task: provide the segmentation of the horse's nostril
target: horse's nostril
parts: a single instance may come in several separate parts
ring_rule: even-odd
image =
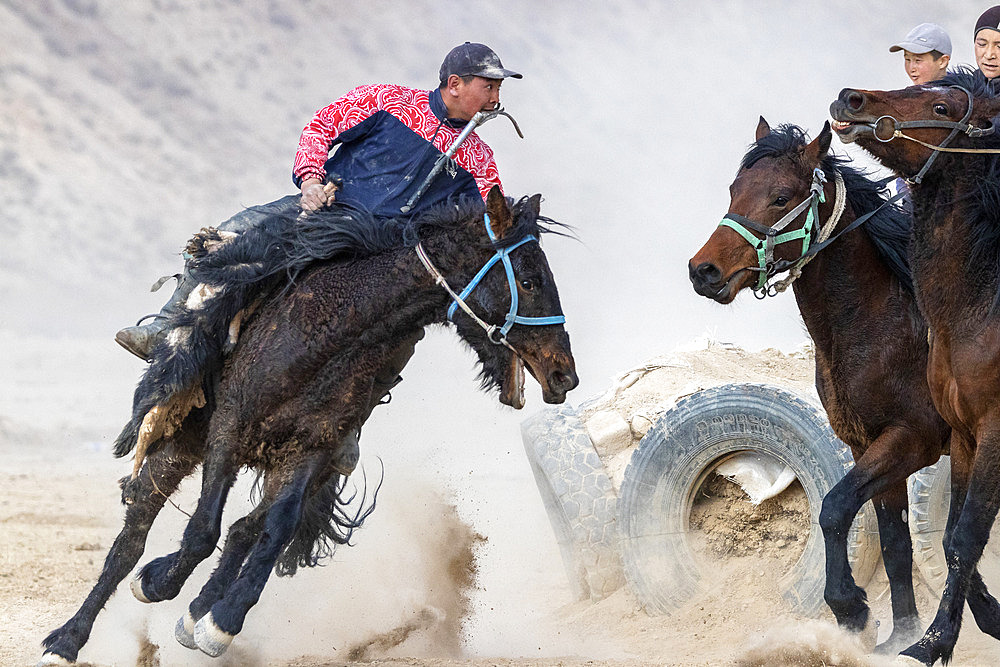
[[[849,109],[856,112],[861,110],[864,106],[865,102],[865,98],[863,94],[857,91],[852,91],[847,94],[845,102]]]
[[[567,374],[560,371],[554,371],[551,376],[550,383],[553,387],[568,391],[576,387],[576,383],[575,378]]]
[[[706,262],[698,266],[695,270],[695,276],[697,280],[703,284],[714,284],[720,281],[722,275],[720,270],[714,264]]]

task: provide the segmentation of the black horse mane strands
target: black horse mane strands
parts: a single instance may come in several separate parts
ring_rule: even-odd
[[[912,293],[914,288],[908,258],[908,248],[913,221],[910,215],[897,205],[887,205],[868,220],[862,227],[876,247],[879,255],[905,288]],[[830,179],[835,172],[839,172],[844,180],[848,201],[858,217],[881,207],[889,198],[889,194],[880,182],[871,179],[868,172],[850,166],[851,158],[827,152],[820,165]],[[749,169],[758,161],[765,158],[795,157],[807,143],[806,133],[798,126],[791,124],[782,124],[751,146],[741,162],[740,169]]]
[[[963,173],[967,192],[955,201],[942,201],[941,206],[961,205],[964,209],[965,217],[971,231],[971,266],[987,269],[990,276],[994,276],[1000,267],[1000,155],[994,154],[968,155],[941,155],[938,159],[942,166],[952,161],[961,161],[959,173]],[[962,66],[951,71],[934,85],[963,87],[973,95],[973,102],[979,100],[996,100],[1000,95],[1000,91],[977,69],[970,66]],[[957,135],[953,145],[973,148],[1000,149],[1000,115],[991,119],[996,129],[994,134],[979,138],[970,138],[961,133]],[[993,286],[997,291],[992,308],[994,312],[1000,309],[1000,288]]]

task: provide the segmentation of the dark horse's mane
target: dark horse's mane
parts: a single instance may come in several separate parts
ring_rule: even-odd
[[[913,285],[908,259],[908,247],[912,225],[912,217],[898,206],[890,205],[884,207],[867,221],[862,227],[874,244],[880,257],[905,287],[912,293]],[[870,178],[867,172],[850,166],[850,158],[829,153],[821,161],[821,167],[826,174],[840,173],[844,181],[848,200],[857,217],[881,207],[889,197],[882,184]],[[749,168],[762,158],[777,158],[794,155],[807,144],[806,133],[799,127],[792,124],[784,124],[773,129],[750,148],[741,162],[741,168]]]
[[[333,259],[359,259],[398,247],[414,247],[427,229],[453,227],[475,216],[481,217],[485,212],[484,202],[478,198],[463,197],[437,206],[415,217],[379,218],[362,209],[336,203],[329,209],[300,217],[295,213],[270,215],[258,225],[241,233],[237,239],[196,260],[192,265],[202,281],[210,284],[229,286],[246,283],[257,285],[268,277],[283,276],[286,289],[291,287],[300,273],[317,262]],[[537,236],[542,233],[564,234],[568,227],[544,216],[533,214],[526,205],[528,198],[524,196],[516,202],[511,201],[514,228],[493,245],[498,248],[508,247],[528,234]],[[490,245],[484,229],[483,246]]]
[[[947,206],[961,204],[964,208],[965,220],[969,227],[971,235],[971,265],[987,270],[991,281],[995,280],[996,269],[1000,267],[1000,154],[987,154],[978,156],[962,155],[954,157],[942,155],[938,158],[940,164],[950,159],[960,161],[981,170],[971,178],[961,179],[969,189],[950,202],[941,202]],[[940,86],[960,86],[970,92],[975,100],[993,100],[1000,97],[1000,91],[976,68],[961,65],[933,85]],[[960,133],[953,144],[958,145],[963,142],[970,147],[995,149],[1000,148],[1000,132],[986,137],[970,139]],[[1000,291],[994,299],[993,309],[1000,308]],[[993,124],[1000,130],[1000,116],[992,119]]]

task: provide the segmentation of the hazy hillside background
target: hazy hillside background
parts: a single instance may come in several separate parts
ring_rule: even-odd
[[[794,347],[806,339],[790,294],[762,303],[747,296],[727,309],[693,294],[685,262],[708,236],[728,207],[728,186],[762,113],[771,123],[796,122],[815,135],[826,118],[828,105],[843,86],[903,87],[902,57],[886,49],[917,23],[934,20],[948,28],[956,48],[953,63],[972,61],[971,28],[980,7],[943,1],[806,3],[725,1],[706,3],[627,0],[608,2],[313,1],[161,0],[115,4],[90,0],[0,0],[0,437],[40,447],[87,442],[104,449],[129,411],[131,390],[143,365],[112,342],[115,330],[160,307],[170,289],[150,295],[151,282],[180,268],[179,251],[193,231],[291,191],[290,168],[299,132],[314,111],[358,84],[381,81],[431,88],[447,49],[465,40],[487,42],[525,79],[504,84],[502,102],[526,133],[522,142],[503,118],[484,127],[480,134],[493,146],[508,195],[543,193],[543,213],[576,227],[582,243],[553,238],[545,245],[560,286],[581,380],[572,404],[601,391],[615,373],[703,334],[753,347]],[[451,490],[461,509],[490,540],[488,556],[508,564],[533,561],[532,547],[518,543],[517,522],[527,522],[541,536],[547,529],[521,449],[517,426],[523,417],[475,391],[471,358],[445,330],[422,342],[392,405],[378,411],[365,431],[363,461],[384,460],[387,476],[426,473]],[[502,604],[483,603],[484,619],[495,609],[494,643],[504,645]],[[526,412],[540,409],[539,393],[532,388]]]

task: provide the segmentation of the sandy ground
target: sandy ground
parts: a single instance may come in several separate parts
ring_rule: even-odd
[[[351,548],[339,550],[332,564],[283,579],[273,577],[242,633],[225,656],[216,661],[178,646],[172,637],[173,624],[206,578],[211,562],[198,568],[177,600],[142,606],[122,587],[102,613],[80,658],[96,665],[279,665],[303,667],[348,664],[407,665],[881,665],[886,660],[869,656],[852,639],[838,631],[828,614],[819,619],[798,618],[787,610],[768,584],[794,559],[799,547],[795,536],[805,515],[798,487],[755,509],[730,484],[714,483],[692,517],[701,536],[706,566],[714,568],[716,586],[672,615],[650,618],[624,588],[598,604],[572,601],[553,538],[529,473],[470,474],[468,484],[445,483],[418,470],[403,474],[387,460],[388,477],[372,519]],[[113,350],[98,360],[108,371],[108,384],[94,383],[92,392],[68,402],[62,414],[46,410],[55,389],[31,378],[52,347],[20,344],[19,363],[0,363],[3,404],[22,418],[0,415],[0,612],[0,665],[31,665],[40,657],[40,639],[72,615],[89,590],[121,522],[116,479],[127,472],[131,463],[112,459],[107,448],[113,433],[101,405],[119,391],[113,380],[121,356]],[[967,619],[953,665],[1000,664],[1000,646]],[[142,563],[174,549],[187,517],[168,505],[155,524]],[[890,628],[885,576],[876,575],[867,589],[884,638]],[[227,523],[247,510],[250,480],[241,478],[227,508]],[[490,497],[516,503],[517,523],[490,517]],[[175,497],[179,506],[190,512],[196,499],[197,479],[190,479]],[[919,586],[921,614],[929,620],[936,602]],[[73,386],[73,371],[64,364],[65,393]],[[770,521],[768,533],[778,539],[763,539],[762,522]]]

